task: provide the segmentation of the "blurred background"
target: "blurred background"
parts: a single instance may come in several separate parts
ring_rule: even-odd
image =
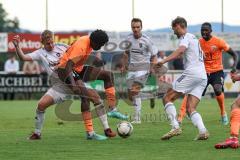
[[[119,1],[105,0],[90,0],[86,1],[82,0],[40,0],[36,1],[28,0],[0,0],[0,99],[4,100],[23,99],[35,99],[40,97],[49,87],[48,78],[43,68],[39,62],[21,62],[15,55],[14,47],[11,42],[14,35],[18,34],[22,37],[21,44],[24,53],[30,53],[37,49],[41,48],[40,37],[40,33],[45,29],[49,29],[55,32],[55,42],[70,44],[81,36],[89,34],[95,29],[100,28],[106,30],[110,38],[110,43],[99,52],[93,54],[102,58],[107,64],[103,67],[110,70],[115,69],[114,62],[120,57],[124,50],[124,45],[122,42],[131,31],[130,22],[133,17],[141,18],[143,22],[143,32],[150,36],[158,51],[158,57],[163,58],[171,53],[177,46],[177,40],[170,28],[171,20],[178,16],[185,17],[188,22],[188,31],[200,38],[200,25],[205,22],[210,22],[213,27],[213,34],[222,38],[227,41],[233,50],[240,54],[240,23],[239,19],[240,15],[238,11],[240,4],[239,0],[180,0],[170,0],[166,1],[160,0],[123,0]],[[240,91],[240,85],[232,82],[228,73],[233,61],[228,54],[223,54],[223,60],[225,71],[225,91],[227,96],[234,96]],[[170,83],[180,74],[183,67],[181,58],[167,64],[170,71],[163,79]],[[102,90],[102,83],[89,84],[95,89]],[[208,92],[210,96],[213,92],[210,86]],[[237,67],[240,69],[240,61]]]

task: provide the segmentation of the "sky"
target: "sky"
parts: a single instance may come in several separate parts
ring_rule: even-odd
[[[48,29],[55,31],[87,30],[99,28],[109,31],[130,31],[130,22],[132,18],[132,0],[48,0]],[[178,16],[185,17],[189,24],[200,24],[207,21],[212,22],[221,22],[221,0],[134,0],[135,3],[134,16],[142,19],[143,23],[143,29],[146,30],[170,27],[171,21]],[[35,31],[41,31],[46,29],[46,0],[0,0],[4,8],[8,14],[8,18],[12,18],[16,17],[19,19],[21,28]],[[239,13],[240,0],[224,0],[224,23],[232,25],[240,25],[240,11]]]

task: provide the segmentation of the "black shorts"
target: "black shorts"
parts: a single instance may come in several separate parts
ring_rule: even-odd
[[[84,66],[81,72],[73,71],[73,76],[75,80],[82,80],[84,82],[89,82],[91,80],[95,80],[97,79],[98,71],[95,76],[92,72],[94,69],[100,70],[100,69],[95,67],[89,66]]]
[[[221,71],[214,72],[209,74],[207,74],[208,82],[206,87],[203,93],[203,97],[204,96],[206,91],[209,84],[213,87],[216,85],[219,85],[222,89],[223,92],[224,90],[224,74],[223,70],[219,70]]]

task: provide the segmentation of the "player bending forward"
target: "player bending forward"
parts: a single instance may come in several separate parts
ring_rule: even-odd
[[[59,62],[61,55],[67,50],[68,46],[63,44],[54,44],[54,36],[52,32],[46,29],[41,35],[41,43],[43,44],[43,48],[37,50],[31,53],[25,55],[19,45],[20,40],[20,36],[14,36],[13,43],[15,47],[17,54],[21,60],[28,61],[38,60],[41,61],[47,72],[49,76],[54,77],[55,80],[59,79],[56,72],[55,72],[54,68]],[[76,94],[71,91],[70,87],[65,85],[59,80],[54,83],[53,85],[44,95],[39,101],[36,111],[35,122],[35,130],[29,138],[30,140],[34,140],[41,139],[41,131],[43,126],[45,110],[50,106],[54,104],[59,103],[63,101],[67,94]],[[91,114],[89,110],[88,106],[82,106],[82,114],[86,131],[87,131],[87,139],[105,140],[107,137],[99,135],[94,132],[92,121]],[[92,97],[91,100],[94,104],[96,106],[102,105],[100,98],[97,93],[92,90],[87,89],[88,93],[81,93],[81,90],[86,90],[83,83],[80,81],[76,81],[76,84],[80,87],[78,91],[77,89],[77,94],[85,95],[87,97]],[[109,137],[114,137],[116,134],[109,128],[106,114],[104,114],[99,117],[104,127],[105,131],[108,130],[107,135]]]
[[[179,56],[183,56],[184,60],[184,70],[180,77],[176,79],[173,83],[173,87],[168,90],[163,99],[164,109],[167,115],[171,122],[172,128],[169,132],[162,136],[161,140],[167,140],[174,136],[181,135],[182,131],[176,118],[177,114],[176,109],[173,103],[176,99],[183,95],[188,95],[187,100],[187,112],[189,115],[193,124],[197,127],[199,131],[199,135],[194,140],[204,140],[208,139],[209,134],[204,124],[201,116],[196,110],[198,104],[201,98],[203,90],[204,90],[207,84],[207,78],[205,69],[203,61],[203,54],[200,47],[198,39],[194,35],[187,32],[187,23],[185,19],[181,17],[178,17],[172,21],[172,28],[174,32],[177,36],[179,40],[179,47],[172,53],[156,65],[162,66],[165,62],[166,63],[179,57]]]

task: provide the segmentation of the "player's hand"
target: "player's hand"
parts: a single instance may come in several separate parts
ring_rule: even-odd
[[[163,66],[164,62],[163,61],[159,61],[161,62],[156,63],[153,68],[155,71],[156,71]]]
[[[13,37],[13,41],[12,42],[16,48],[19,44],[20,42],[20,37],[21,36],[17,35]]]

